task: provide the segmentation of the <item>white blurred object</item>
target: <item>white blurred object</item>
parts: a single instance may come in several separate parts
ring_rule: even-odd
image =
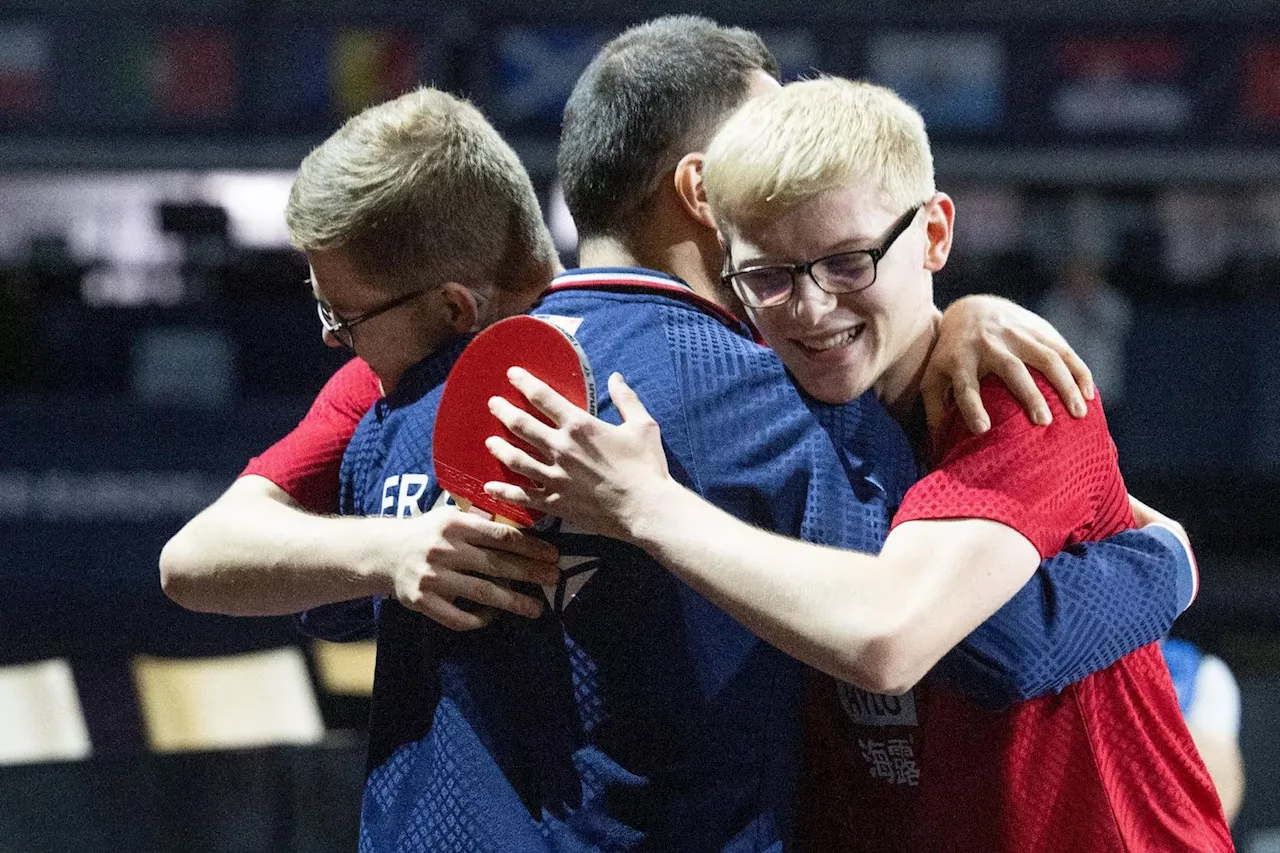
[[[91,744],[69,664],[60,658],[46,661],[0,668],[0,765],[9,765],[87,759],[91,753]]]
[[[317,640],[314,646],[314,655],[320,688],[326,693],[343,696],[370,696],[372,692],[376,659],[376,641],[372,640],[339,643]]]
[[[180,660],[140,656],[134,661],[134,673],[149,743],[157,753],[242,748],[281,744],[316,744],[323,738],[324,730],[312,682],[302,654],[296,647],[285,648],[226,657]]]

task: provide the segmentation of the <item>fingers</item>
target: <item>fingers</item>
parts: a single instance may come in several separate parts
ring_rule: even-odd
[[[556,583],[559,578],[559,570],[556,563],[530,559],[505,552],[469,546],[460,551],[458,567],[453,570],[459,577],[474,577],[497,578],[521,581],[543,585]],[[442,590],[452,582],[442,576],[439,582]]]
[[[929,370],[922,380],[921,391],[926,414],[926,420],[930,434],[936,436],[941,429],[945,422],[949,404],[952,398],[950,386],[945,377],[940,373]]]
[[[979,386],[975,383],[966,382],[965,384],[956,384],[953,388],[953,394],[956,405],[969,430],[976,434],[982,434],[989,430],[991,425],[990,418],[984,407],[979,390]]]
[[[1138,526],[1143,526],[1157,520],[1153,511],[1150,507],[1129,493],[1128,498],[1132,513]]]
[[[542,605],[538,600],[515,591],[504,584],[476,576],[461,574],[456,574],[440,585],[440,593],[442,597],[462,598],[468,601],[528,618],[538,618],[542,612]]]
[[[1046,342],[1014,329],[1012,352],[1014,356],[1039,370],[1054,388],[1067,410],[1076,418],[1084,417],[1087,413],[1087,407],[1082,391],[1064,358],[1064,353],[1075,354],[1063,340],[1060,347],[1052,340]]]
[[[1067,352],[1059,352],[1065,362],[1067,367],[1073,376],[1081,392],[1088,401],[1096,398],[1096,388],[1091,371],[1082,358],[1072,349],[1068,347]]]
[[[558,471],[553,466],[549,466],[534,458],[524,451],[499,436],[491,436],[485,440],[485,446],[496,459],[514,473],[524,476],[540,484],[544,484],[556,477]]]
[[[407,608],[421,613],[439,624],[456,631],[467,631],[482,628],[490,624],[497,615],[497,611],[490,609],[484,609],[477,612],[468,612],[434,595],[429,595],[413,602],[400,601]]]
[[[531,403],[557,426],[562,426],[566,418],[581,410],[549,386],[520,367],[511,367],[507,372],[507,378],[516,389]]]
[[[620,373],[614,372],[609,376],[608,385],[611,399],[621,415],[623,422],[642,419],[652,419],[648,412],[633,389],[626,383]]]
[[[509,430],[515,435],[543,452],[548,452],[556,429],[549,426],[501,397],[495,396],[488,399],[488,407],[491,413]]]
[[[479,548],[503,551],[514,555],[549,564],[554,564],[559,556],[558,550],[548,542],[522,532],[516,528],[471,515],[468,521],[469,529],[466,537],[469,544]]]
[[[541,494],[531,493],[518,486],[500,481],[489,481],[484,484],[484,490],[492,497],[517,506],[546,511],[551,509]]]
[[[1058,330],[1046,320],[1038,315],[1020,308],[1026,325],[1012,327],[1016,329],[1021,328],[1030,333],[1039,344],[1047,347],[1061,358],[1074,378],[1075,384],[1085,399],[1092,400],[1096,397],[1096,389],[1090,369]],[[1085,412],[1068,407],[1074,416],[1083,417]],[[1059,394],[1066,402],[1067,396],[1062,389],[1055,380],[1054,385],[1059,388]]]
[[[1032,423],[1043,426],[1052,422],[1052,415],[1046,400],[1023,361],[1015,355],[1011,354],[1006,358],[999,359],[994,365],[994,372],[1005,384],[1027,413]]]

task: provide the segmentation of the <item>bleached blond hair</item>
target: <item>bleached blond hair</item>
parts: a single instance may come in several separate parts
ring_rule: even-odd
[[[718,132],[705,153],[704,184],[713,215],[722,226],[771,216],[824,192],[866,180],[876,181],[887,207],[905,210],[926,200],[935,193],[933,160],[923,118],[891,90],[868,83],[832,77],[790,83],[781,89],[749,100]]]
[[[550,265],[555,253],[531,180],[514,151],[470,102],[427,86],[356,114],[304,159],[291,190],[285,217],[293,244],[303,250],[344,248],[363,272],[385,276],[401,291],[454,280],[474,289],[515,282],[531,261]]]

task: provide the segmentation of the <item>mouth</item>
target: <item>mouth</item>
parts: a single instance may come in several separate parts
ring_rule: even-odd
[[[860,337],[867,325],[863,323],[834,333],[810,336],[803,339],[793,339],[793,343],[806,355],[817,357],[849,346]]]

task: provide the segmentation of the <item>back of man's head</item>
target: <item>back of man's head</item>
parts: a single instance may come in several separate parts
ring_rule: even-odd
[[[357,114],[304,159],[290,194],[285,216],[293,243],[303,250],[345,249],[364,272],[384,277],[404,292],[453,280],[474,289],[504,288],[512,277],[529,269],[531,261],[550,268],[556,255],[531,182],[516,154],[470,103],[439,90],[422,88]]]
[[[700,16],[665,16],[629,29],[605,46],[581,75],[565,107],[557,165],[566,200],[581,238],[625,238],[664,176],[686,153],[702,150],[723,121],[747,99],[752,71],[761,71],[778,78],[777,62],[757,35],[744,29],[724,27]]]

